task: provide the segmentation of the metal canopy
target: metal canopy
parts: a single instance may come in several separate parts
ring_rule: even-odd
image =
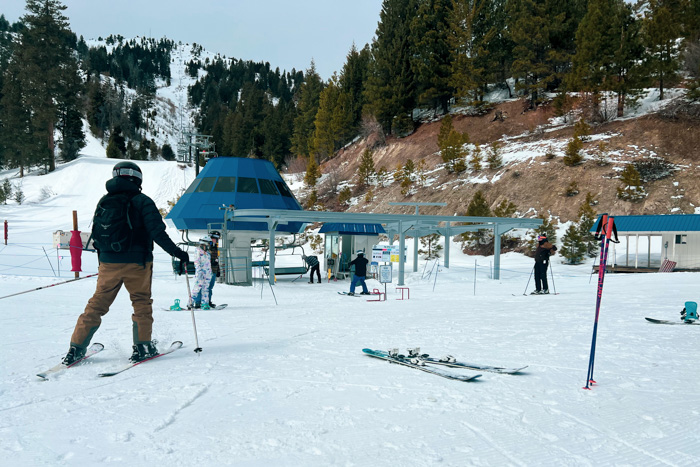
[[[309,211],[298,211],[266,209],[226,209],[225,214],[225,221],[244,222],[267,222],[270,239],[270,284],[274,283],[274,237],[277,226],[293,222],[313,223],[317,222],[354,223],[364,223],[383,224],[389,235],[399,234],[399,272],[398,285],[404,285],[405,243],[406,235],[418,237],[437,233],[446,237],[445,260],[445,267],[449,267],[449,238],[465,232],[483,229],[494,229],[494,279],[500,279],[500,247],[501,235],[515,228],[536,228],[542,224],[542,219],[528,219],[485,217],[458,216],[416,215],[380,213],[379,214]],[[452,226],[455,222],[471,224]]]

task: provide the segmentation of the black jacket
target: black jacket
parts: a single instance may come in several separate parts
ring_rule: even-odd
[[[355,266],[355,276],[365,277],[367,272],[367,264],[370,262],[363,256],[359,256],[349,263]]]
[[[98,252],[98,258],[100,262],[109,263],[132,263],[143,264],[153,261],[153,245],[154,241],[165,251],[172,256],[181,251],[170,238],[166,232],[166,226],[161,215],[152,199],[141,192],[137,185],[122,177],[117,177],[106,181],[106,188],[108,193],[105,197],[119,193],[133,194],[129,213],[133,228],[131,245],[126,252]]]
[[[546,240],[539,241],[539,243],[537,248],[535,252],[535,263],[544,263],[548,262],[550,255],[554,255],[558,248]]]

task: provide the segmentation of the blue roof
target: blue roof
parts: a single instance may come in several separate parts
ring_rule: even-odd
[[[692,214],[686,214],[682,215],[644,215],[622,216],[613,216],[616,228],[618,232],[683,232],[700,231],[700,215]],[[591,231],[595,231],[598,221],[597,219]]]
[[[336,232],[343,235],[377,235],[381,233],[386,233],[381,224],[344,223],[325,223],[318,232],[321,233]]]
[[[209,223],[222,223],[224,214],[222,207],[233,205],[238,209],[275,209],[302,210],[301,206],[271,162],[261,159],[220,157],[210,159],[167,216],[179,230],[206,230]],[[229,221],[226,228],[230,230],[244,230],[267,231],[267,222],[237,222]],[[286,232],[299,232],[304,224],[299,222],[291,222],[285,225],[278,226],[277,231]]]

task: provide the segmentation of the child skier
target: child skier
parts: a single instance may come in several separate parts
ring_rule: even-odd
[[[194,262],[196,271],[195,276],[195,283],[190,302],[195,309],[201,308],[206,310],[210,309],[209,302],[209,286],[213,275],[212,270],[210,254],[208,250],[212,238],[206,237],[200,238],[195,254]]]

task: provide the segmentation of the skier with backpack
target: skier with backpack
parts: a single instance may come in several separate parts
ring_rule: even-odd
[[[209,251],[210,245],[212,241],[208,235],[199,240],[195,255],[194,263],[196,271],[195,274],[195,284],[192,293],[189,307],[200,308],[206,310],[210,309],[210,286],[213,276],[211,258]]]
[[[123,284],[129,292],[133,308],[132,320],[133,344],[132,362],[138,362],[157,355],[158,351],[151,339],[153,318],[151,291],[153,271],[153,242],[157,243],[167,253],[181,260],[181,264],[186,265],[189,260],[188,254],[174,244],[166,232],[166,226],[153,200],[141,192],[142,171],[134,162],[124,161],[116,164],[112,171],[112,178],[106,182],[107,193],[99,201],[93,218],[91,235],[98,255],[99,266],[96,290],[78,319],[71,338],[69,351],[62,361],[66,365],[70,365],[84,356],[93,336],[100,326],[102,317],[108,312]]]

